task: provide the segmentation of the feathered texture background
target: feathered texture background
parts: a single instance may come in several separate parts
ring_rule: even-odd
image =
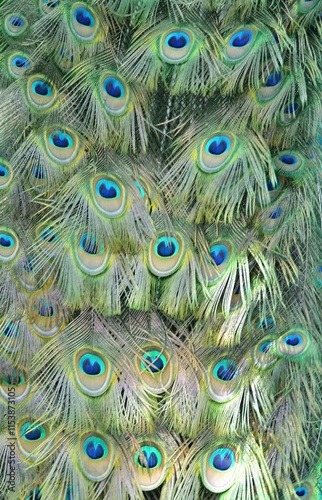
[[[0,492],[4,500],[77,500],[98,499],[225,500],[322,499],[321,399],[322,391],[321,345],[322,264],[321,191],[322,0],[90,0],[1,0],[0,67]],[[10,451],[14,447],[14,488],[9,484]]]

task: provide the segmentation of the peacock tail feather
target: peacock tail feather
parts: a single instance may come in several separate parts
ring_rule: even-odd
[[[216,0],[0,0],[0,500],[322,500],[322,365],[321,360],[322,260],[322,0]]]

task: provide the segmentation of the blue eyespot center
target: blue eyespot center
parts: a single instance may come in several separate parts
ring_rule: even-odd
[[[161,464],[162,458],[160,453],[158,449],[153,446],[142,446],[141,449],[141,453],[144,455],[145,461],[140,457],[140,453],[138,451],[136,455],[138,464],[142,467],[151,469],[156,467]]]
[[[123,85],[119,80],[114,77],[109,77],[107,78],[106,78],[103,84],[104,88],[106,92],[110,97],[117,98],[123,98],[125,94],[125,89]]]
[[[268,341],[264,342],[259,348],[259,351],[262,353],[266,354],[270,351],[272,346],[272,342]]]
[[[94,18],[90,12],[84,8],[81,8],[81,7],[76,9],[74,13],[74,17],[78,23],[84,26],[90,27],[94,27],[95,22]]]
[[[209,139],[206,145],[206,152],[211,154],[214,155],[220,155],[226,152],[230,149],[231,145],[231,142],[229,138],[225,136],[221,136],[219,135]]]
[[[48,96],[52,95],[52,90],[49,84],[43,81],[39,80],[38,80],[34,82],[33,81],[32,88],[33,92],[34,92],[39,95],[44,96]]]
[[[234,454],[232,450],[228,448],[219,448],[212,452],[212,453],[210,457],[210,464],[217,470],[222,471],[226,471],[230,469],[235,463],[235,458]]]
[[[34,489],[36,490],[32,489],[28,492],[30,493],[25,496],[26,500],[41,500],[41,489],[39,488]]]
[[[94,460],[98,460],[107,456],[108,454],[108,447],[106,443],[101,439],[95,436],[94,436],[87,438],[84,443],[84,450],[88,457]]]
[[[84,234],[81,239],[80,244],[81,249],[85,251],[87,253],[92,255],[96,255],[100,253],[100,250],[96,241],[96,238],[92,237],[88,236],[90,235]]]
[[[168,46],[174,49],[181,49],[185,47],[190,44],[190,39],[188,35],[186,33],[179,31],[180,32],[175,32],[171,33],[166,37],[165,42]]]
[[[227,247],[221,244],[217,244],[219,245],[213,245],[210,249],[210,254],[214,262],[217,266],[219,266],[226,263],[228,259],[229,255],[229,251],[228,251]]]
[[[9,170],[4,165],[0,165],[0,177],[8,177],[9,175]]]
[[[23,267],[24,271],[28,273],[33,271],[33,265],[32,260],[29,256],[24,260],[23,265]]]
[[[277,178],[275,183],[272,183],[272,181],[268,179],[267,181],[267,185],[268,191],[272,191],[277,190],[280,186],[281,183],[279,179]]]
[[[322,273],[322,265],[318,266],[318,270],[317,268],[318,272],[318,273]]]
[[[293,165],[297,163],[297,158],[295,156],[289,155],[284,155],[280,157],[279,156],[279,160],[283,163],[284,163],[288,165]]]
[[[269,217],[274,220],[280,218],[282,216],[283,210],[279,207],[277,207],[274,211],[270,213]]]
[[[277,85],[281,82],[282,78],[282,76],[281,72],[274,72],[272,73],[271,73],[266,81],[265,86],[268,87],[273,87]]]
[[[215,366],[213,370],[213,375],[217,378],[222,381],[230,381],[234,379],[238,376],[238,370],[235,361],[231,360],[223,360],[218,363]]]
[[[163,236],[165,237],[160,237],[157,241],[154,246],[154,252],[161,257],[167,258],[168,257],[172,257],[178,253],[179,249],[179,244],[177,240],[173,237],[167,237]]]
[[[44,428],[42,426],[34,427],[33,426],[30,422],[26,422],[22,427],[20,431],[21,436],[27,440],[31,441],[35,441],[40,439],[44,437],[46,433]]]
[[[59,1],[51,0],[43,0],[43,2],[47,7],[52,8],[56,8],[59,4],[60,2]]]
[[[58,240],[58,236],[55,232],[54,234],[53,228],[50,227],[45,229],[41,232],[41,236],[42,240],[47,242],[48,243],[52,243]]]
[[[165,357],[160,351],[156,350],[151,350],[143,354],[143,359],[145,360],[141,362],[141,365],[142,369],[148,370],[152,373],[157,373],[164,369],[167,363],[167,361]]]
[[[50,303],[44,302],[38,305],[38,314],[43,317],[53,317],[55,314],[53,305]]]
[[[253,36],[252,32],[249,30],[242,30],[242,31],[235,33],[230,39],[229,44],[234,47],[239,48],[244,47],[249,44],[252,40]]]
[[[32,172],[31,173],[34,178],[39,179],[43,179],[47,177],[46,174],[45,170],[40,166],[36,166],[32,168]]]
[[[10,248],[14,247],[14,239],[10,236],[6,234],[0,233],[0,246],[1,246],[5,248]]]
[[[286,108],[285,106],[284,113],[287,114],[291,114],[295,113],[298,109],[299,108],[299,104],[297,102],[293,102],[295,103],[289,104]]]
[[[120,197],[121,195],[121,191],[118,185],[114,182],[112,180],[102,179],[97,183],[96,187],[96,191],[102,198],[109,199],[116,199]]]
[[[10,18],[10,24],[15,27],[21,27],[25,24],[24,23],[23,19],[22,19],[18,17],[14,17]]]
[[[307,496],[308,492],[307,488],[304,486],[300,486],[295,489],[296,496],[297,495],[298,497],[305,498],[303,497]]]
[[[18,68],[29,68],[30,64],[27,58],[21,57],[15,57],[12,62],[13,65]]]
[[[295,347],[302,344],[303,342],[303,340],[301,336],[297,334],[291,334],[293,335],[289,335],[284,339],[284,343],[292,347]]]
[[[84,354],[80,359],[80,367],[81,365],[83,371],[88,375],[95,376],[100,374],[104,372],[105,371],[105,367],[104,363],[101,358],[95,355],[91,354]]]
[[[73,139],[72,138],[68,133],[60,131],[56,131],[51,134],[50,135],[50,142],[55,146],[59,148],[68,148],[72,147],[73,143]]]
[[[9,337],[17,337],[18,335],[18,330],[15,326],[14,324],[10,323],[4,328],[3,334],[4,336]]]

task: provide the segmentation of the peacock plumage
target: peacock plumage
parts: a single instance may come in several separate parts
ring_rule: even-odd
[[[321,362],[322,258],[322,0],[85,0],[0,0],[0,500],[322,500],[322,366]]]

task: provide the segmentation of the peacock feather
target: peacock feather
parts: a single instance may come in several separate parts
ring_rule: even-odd
[[[0,500],[322,500],[322,367],[321,360],[322,254],[322,0],[188,0],[0,0]]]

